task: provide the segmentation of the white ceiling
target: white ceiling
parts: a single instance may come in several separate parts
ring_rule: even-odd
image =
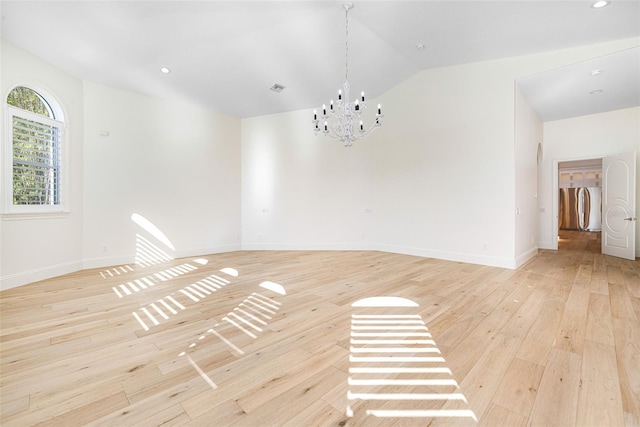
[[[518,79],[518,83],[529,102],[544,122],[633,107],[640,105],[640,46],[535,75]]]
[[[316,107],[328,101],[344,83],[345,65],[344,2],[324,1],[130,1],[9,1],[1,0],[2,37],[83,79],[159,97],[187,101],[221,113],[245,117]],[[349,80],[354,91],[366,90],[369,98],[379,95],[423,69],[505,57],[530,54],[640,36],[640,0],[615,0],[603,9],[592,9],[590,0],[549,1],[545,0],[524,1],[397,1],[356,1],[349,15]],[[575,114],[574,105],[584,107],[584,102],[573,101],[560,104],[559,97],[566,95],[566,89],[551,93],[551,102],[531,101],[542,118],[553,120],[560,108],[563,114]],[[620,78],[612,79],[603,95],[634,88],[636,106],[639,100],[638,75],[637,56],[636,52],[625,59],[634,63],[624,77],[635,81],[635,85]],[[533,76],[521,84],[525,92],[532,88],[583,83],[590,89],[592,81],[570,76],[567,66],[558,84],[545,74],[538,83]],[[628,95],[622,104],[605,96],[592,98],[606,101],[606,109],[628,108]],[[280,94],[268,90],[275,82],[286,87]],[[604,81],[610,74],[605,63],[598,63],[604,71],[598,78]],[[173,72],[165,75],[158,70],[168,66]],[[415,48],[421,42],[425,49]]]

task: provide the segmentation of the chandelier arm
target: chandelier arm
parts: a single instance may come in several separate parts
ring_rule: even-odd
[[[326,116],[322,116],[323,121],[321,124],[319,120],[314,120],[315,132],[316,134],[321,133],[326,137],[337,140],[342,140],[344,132],[343,130],[345,126],[341,119],[336,123],[330,124]]]
[[[359,137],[361,138],[365,137],[374,132],[377,128],[381,126],[382,123],[378,124],[377,126],[375,122],[372,124],[362,132],[359,131]]]

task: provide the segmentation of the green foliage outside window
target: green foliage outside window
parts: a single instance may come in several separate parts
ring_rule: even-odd
[[[31,89],[24,87],[15,87],[9,94],[7,98],[7,103],[15,107],[41,115],[46,117],[53,118],[50,107],[40,95]]]

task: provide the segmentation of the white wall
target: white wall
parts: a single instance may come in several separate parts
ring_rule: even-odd
[[[316,137],[312,130],[310,110],[245,119],[242,122],[242,245],[244,249],[345,249],[368,248],[374,238],[372,224],[375,213],[374,204],[375,195],[373,165],[375,145],[370,141],[347,149],[338,143],[329,141],[321,135]]]
[[[84,200],[85,207],[83,249],[85,268],[133,262],[136,254],[136,235],[142,230],[130,217],[135,213],[142,215],[164,233],[174,246],[173,250],[163,248],[172,258],[239,249],[240,227],[240,119],[210,112],[178,103],[149,97],[85,81],[84,88],[85,149]]]
[[[516,264],[520,265],[537,253],[538,241],[538,147],[543,141],[543,124],[516,84],[515,93],[515,178],[516,182],[515,201],[515,248]]]
[[[10,91],[17,85],[26,86],[46,92],[57,99],[64,111],[66,125],[63,158],[66,162],[62,184],[68,212],[54,215],[30,215],[26,216],[2,214],[0,222],[0,246],[2,250],[0,257],[0,289],[6,289],[23,284],[81,269],[82,251],[83,183],[82,179],[83,165],[83,101],[81,80],[24,51],[10,42],[0,40],[2,61],[0,91],[2,98],[1,106],[3,123],[6,127],[6,99]],[[4,177],[4,158],[0,166],[3,170],[0,175]]]
[[[505,77],[505,63],[487,62],[425,71],[404,82],[373,102],[382,102],[387,115],[386,123],[373,135],[349,149],[312,134],[310,110],[243,120],[243,199],[243,248],[365,248],[505,266],[513,266],[514,215],[513,76]]]
[[[454,260],[512,267],[514,230],[513,109],[513,79],[509,77],[509,64],[502,61],[488,61],[424,71],[404,82],[382,97],[387,115],[384,131],[377,135],[376,172],[377,176],[379,247],[384,250]]]
[[[542,172],[543,181],[540,191],[540,206],[544,208],[546,212],[540,223],[540,248],[554,248],[553,242],[557,237],[557,230],[554,226],[553,215],[557,215],[554,209],[553,176],[557,173],[554,169],[554,162],[569,160],[599,158],[634,151],[640,156],[640,107],[626,109],[562,120],[548,122],[544,123],[544,160]],[[640,252],[640,226],[636,226],[636,257]],[[636,201],[640,204],[640,172],[637,176],[636,190],[637,189]],[[637,157],[637,165],[640,165],[640,157]]]

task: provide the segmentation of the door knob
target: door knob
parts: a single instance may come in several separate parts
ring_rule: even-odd
[[[624,220],[631,221],[635,221],[638,219],[634,217],[626,217],[628,218],[624,218]]]

